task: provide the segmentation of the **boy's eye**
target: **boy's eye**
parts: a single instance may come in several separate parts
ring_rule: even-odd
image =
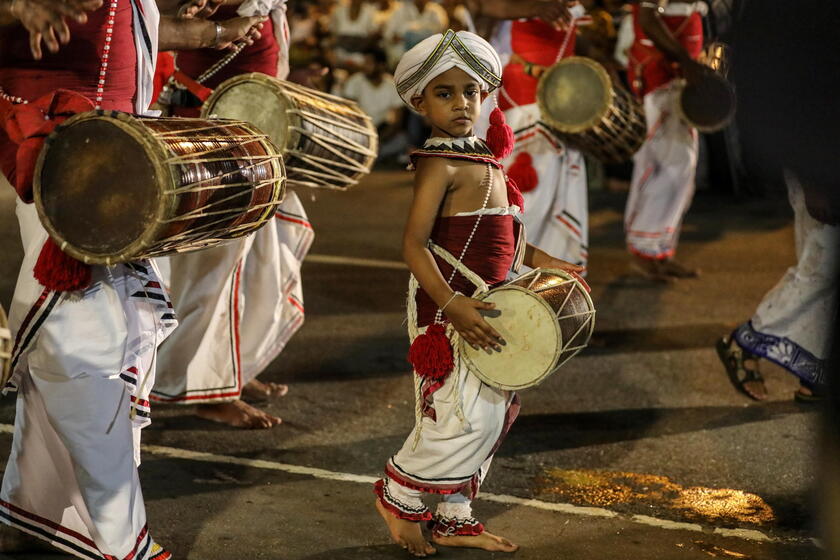
[[[465,95],[469,97],[472,97],[478,94],[477,90],[469,90],[465,92]]]
[[[438,95],[438,97],[445,99],[449,97],[450,97],[451,94],[448,92],[439,92]]]

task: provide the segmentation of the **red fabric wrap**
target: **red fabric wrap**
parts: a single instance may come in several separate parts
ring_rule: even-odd
[[[632,89],[638,95],[643,96],[667,84],[680,75],[678,66],[665,57],[651,42],[642,29],[639,20],[640,6],[633,5],[633,22],[635,38],[629,54],[628,74]],[[702,18],[698,12],[694,12],[691,16],[661,16],[662,21],[680,43],[688,52],[691,57],[696,59],[702,50],[703,36]],[[637,83],[636,77],[641,77],[641,84]]]
[[[159,98],[161,91],[175,71],[174,55],[170,52],[159,52],[157,57],[153,82],[153,93],[152,98],[154,102]]]
[[[511,28],[511,45],[513,52],[532,64],[549,67],[560,59],[574,54],[577,39],[572,28],[558,30],[552,25],[538,19],[523,21],[513,21]],[[518,105],[535,104],[538,79],[526,74],[524,65],[517,63],[508,63],[503,70],[504,94],[499,96],[499,107],[505,111],[513,107],[510,101]],[[560,51],[563,47],[562,57]],[[571,31],[571,36],[567,35]]]
[[[481,535],[484,531],[484,525],[473,518],[465,519],[449,518],[445,518],[436,514],[431,522],[428,523],[428,527],[434,535],[439,537],[454,536],[476,536]]]
[[[516,238],[519,226],[511,215],[484,215],[481,220],[470,246],[466,252],[462,263],[480,277],[489,285],[495,285],[504,281],[512,265],[516,246]],[[462,216],[439,217],[435,222],[430,238],[436,244],[450,252],[456,259],[460,256],[467,239],[479,216]],[[422,289],[418,289],[416,299],[418,319],[418,326],[427,326],[433,322],[438,306]],[[450,285],[452,289],[471,296],[475,289],[472,283],[458,272]],[[435,260],[444,278],[448,279],[453,271],[451,266],[435,255]]]

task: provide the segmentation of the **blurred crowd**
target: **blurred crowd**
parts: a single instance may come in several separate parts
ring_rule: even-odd
[[[403,52],[424,39],[447,29],[474,31],[491,41],[504,35],[503,23],[473,17],[463,1],[455,0],[305,0],[289,4],[291,81],[358,101],[363,110],[371,116],[380,134],[380,161],[400,163],[407,161],[407,153],[426,138],[425,126],[421,119],[406,109],[394,89],[392,73]],[[581,0],[589,16],[577,25],[579,54],[594,58],[606,66],[619,80],[623,80],[627,62],[626,51],[632,38],[628,4],[617,0]],[[495,45],[504,58],[505,49]]]

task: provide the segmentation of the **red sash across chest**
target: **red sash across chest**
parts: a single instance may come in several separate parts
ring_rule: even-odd
[[[29,37],[27,31],[19,25],[0,27],[0,86],[11,95],[33,100],[60,88],[73,90],[94,101],[98,83],[101,59],[104,48],[109,4],[106,0],[105,5],[88,15],[88,21],[84,24],[68,22],[72,39],[56,53],[51,53],[44,47],[42,61],[33,60],[29,47]],[[133,112],[137,81],[137,59],[134,39],[132,9],[130,0],[120,0],[117,5],[102,104],[102,108]]]
[[[542,66],[551,66],[560,59],[573,55],[575,50],[576,38],[573,28],[559,29],[541,20],[533,19],[524,21],[514,21],[511,26],[511,45],[513,52],[528,62]],[[518,63],[510,63],[505,66],[503,73],[504,94],[499,96],[499,105],[502,110],[508,110],[514,105],[525,105],[535,103],[538,79],[526,74],[523,64]]]
[[[462,263],[491,286],[501,283],[505,280],[513,262],[519,225],[511,215],[484,215],[464,256]],[[430,239],[436,244],[450,252],[456,259],[460,257],[466,242],[476,223],[478,216],[462,216],[440,217],[436,220]],[[437,306],[422,289],[418,289],[416,297],[418,320],[418,326],[428,326],[434,322]],[[450,286],[454,290],[470,296],[475,292],[475,285],[457,272]],[[435,260],[444,278],[448,280],[453,268],[436,255]]]
[[[631,84],[636,94],[643,96],[667,84],[679,76],[678,68],[659,51],[653,45],[642,29],[639,20],[639,6],[634,4],[633,9],[634,42],[630,50],[629,63],[629,73]],[[689,16],[663,16],[662,20],[675,37],[688,52],[692,58],[697,58],[702,49],[703,37],[702,19],[698,11]],[[637,87],[636,82],[633,78],[639,76],[641,87]]]

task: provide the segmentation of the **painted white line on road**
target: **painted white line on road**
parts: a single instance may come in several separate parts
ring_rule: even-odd
[[[362,258],[319,254],[310,254],[305,257],[305,262],[321,264],[327,264],[351,266],[392,269],[399,270],[408,270],[407,266],[404,262],[398,261]]]
[[[641,524],[669,530],[681,530],[702,533],[710,533],[745,540],[763,542],[775,542],[785,544],[801,544],[809,540],[805,539],[773,537],[757,530],[736,528],[732,529],[704,527],[700,524],[679,522],[642,515],[627,516],[604,508],[578,506],[566,503],[557,503],[502,494],[481,493],[482,500],[511,505],[516,505],[577,516],[611,518],[618,518]],[[378,477],[337,472],[316,468],[258,459],[252,459],[201,452],[165,446],[142,445],[143,452],[162,457],[211,463],[228,464],[308,476],[320,479],[367,484],[374,484]],[[14,429],[12,425],[0,424],[0,433],[12,434]]]

